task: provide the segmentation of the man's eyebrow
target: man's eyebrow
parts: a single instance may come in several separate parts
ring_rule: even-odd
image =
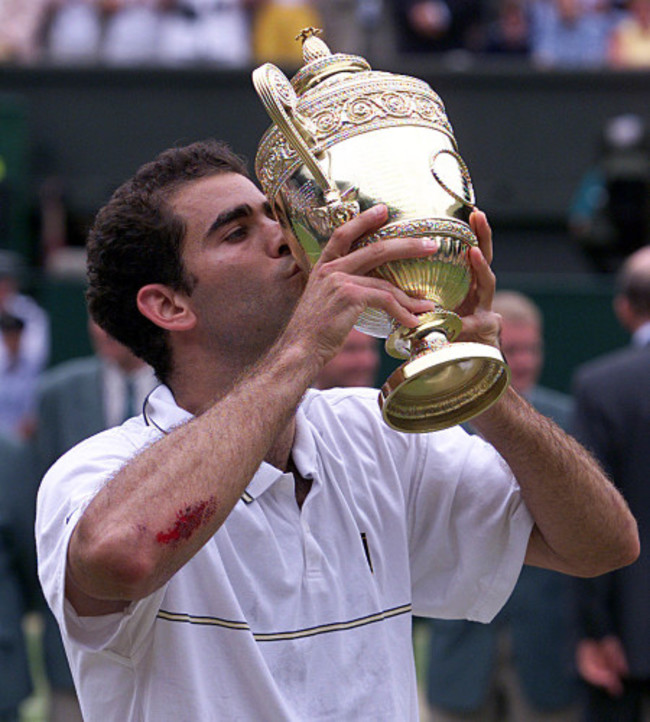
[[[248,204],[242,204],[240,205],[226,210],[220,213],[209,228],[206,234],[206,238],[218,230],[225,225],[235,220],[251,216],[253,212],[251,206]]]

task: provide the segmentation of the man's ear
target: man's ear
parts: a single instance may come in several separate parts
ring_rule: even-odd
[[[156,325],[169,331],[184,331],[189,330],[195,326],[197,319],[189,303],[186,295],[163,284],[149,284],[141,288],[137,295],[137,305],[140,312]]]

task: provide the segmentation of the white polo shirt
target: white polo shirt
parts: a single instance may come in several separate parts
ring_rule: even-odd
[[[520,571],[532,523],[509,468],[491,446],[457,428],[426,435],[396,433],[381,420],[374,390],[309,391],[299,411],[293,457],[299,471],[314,482],[301,510],[295,502],[293,477],[264,462],[219,532],[163,588],[119,614],[80,619],[63,597],[67,546],[74,525],[94,494],[130,457],[191,416],[176,406],[169,390],[160,386],[151,396],[144,416],[82,442],[57,462],[47,474],[39,491],[37,518],[39,572],[46,597],[62,627],[65,645],[86,722],[217,722],[408,721],[418,717],[411,635],[411,614],[489,621],[508,598]]]

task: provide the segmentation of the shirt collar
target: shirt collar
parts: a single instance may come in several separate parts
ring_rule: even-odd
[[[634,346],[640,347],[645,346],[650,344],[650,321],[647,321],[637,329],[634,333],[632,337],[632,342]]]
[[[165,434],[169,433],[173,428],[187,422],[193,418],[192,414],[177,405],[170,389],[164,385],[158,386],[149,394],[144,403],[143,413],[146,425],[155,427]]]

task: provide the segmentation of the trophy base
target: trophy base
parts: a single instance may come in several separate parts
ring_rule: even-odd
[[[449,344],[404,363],[391,374],[381,389],[379,399],[383,417],[387,424],[398,431],[416,433],[441,430],[464,422],[483,412],[499,399],[509,384],[510,373],[501,353],[497,348],[479,343],[459,342]]]

